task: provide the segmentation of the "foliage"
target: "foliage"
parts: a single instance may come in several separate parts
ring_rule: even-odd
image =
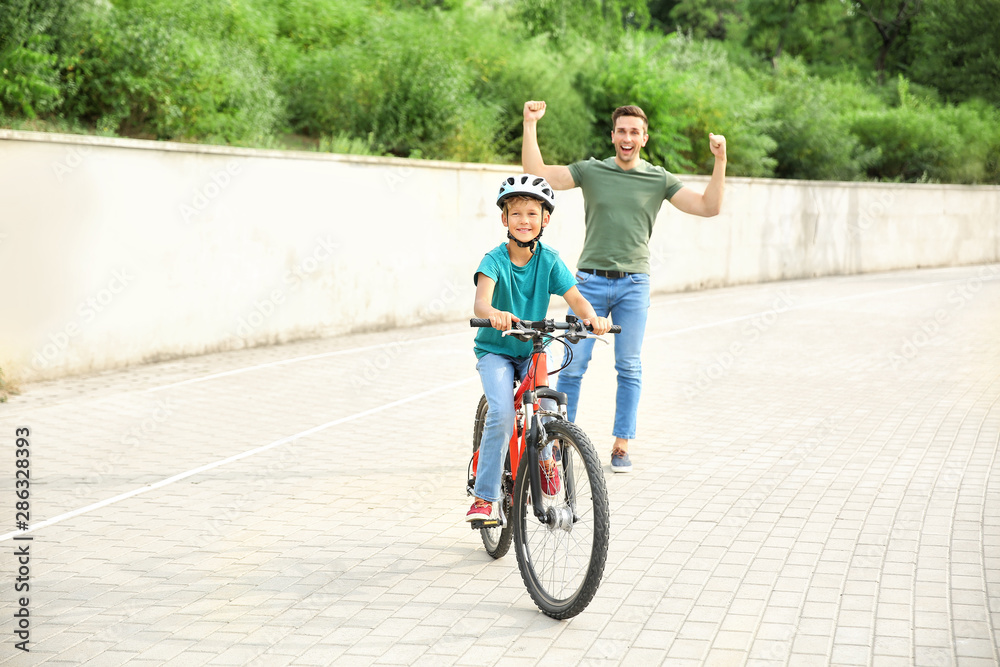
[[[420,13],[412,15],[402,13],[377,20],[363,39],[304,54],[292,75],[298,87],[290,92],[289,107],[294,128],[309,134],[319,135],[339,130],[358,137],[373,137],[372,150],[402,156],[438,156],[447,150],[449,142],[471,123],[490,122],[489,115],[471,92],[469,66],[456,56],[450,43],[451,29],[442,29],[433,18]]]
[[[20,394],[20,386],[15,382],[5,377],[2,367],[0,370],[0,403],[6,402],[10,396]]]
[[[742,10],[744,14],[746,27],[743,33],[744,42],[763,57],[773,62],[785,54],[801,56],[813,60],[829,53],[840,32],[839,25],[847,16],[842,3],[825,0],[742,0]],[[835,50],[844,50],[842,46]]]
[[[773,155],[777,162],[775,176],[783,178],[801,178],[819,180],[856,180],[864,176],[869,165],[879,154],[877,148],[863,146],[858,137],[851,132],[847,116],[854,109],[878,108],[882,104],[855,80],[820,79],[809,74],[800,61],[786,57],[780,61],[776,74],[768,83],[774,98],[772,115],[775,124],[770,133],[777,143]]]
[[[916,0],[507,0],[77,0],[0,0],[0,126],[261,146],[306,146],[323,151],[516,164],[520,161],[522,106],[527,99],[545,99],[549,107],[538,134],[547,162],[558,164],[611,154],[610,115],[621,104],[639,104],[650,118],[646,158],[675,171],[707,173],[713,168],[707,138],[709,131],[728,137],[729,175],[824,179],[934,180],[943,182],[1000,183],[1000,45],[1000,1]]]
[[[879,108],[856,112],[851,120],[851,129],[863,146],[878,152],[868,169],[868,176],[882,180],[889,180],[974,183],[990,180],[996,182],[996,156],[1000,147],[1000,134],[996,131],[998,115],[995,109],[988,110],[981,106],[969,105],[959,107],[943,106],[930,107],[908,94],[908,81],[900,76],[898,83],[900,100],[898,107]]]
[[[248,43],[222,37],[207,40],[179,19],[147,13],[147,8],[128,11],[95,3],[67,25],[64,41],[75,46],[60,59],[65,88],[64,114],[94,125],[98,131],[166,139],[195,140],[224,143],[259,143],[271,135],[279,124],[283,106],[274,89],[273,78],[262,65],[259,56]]]
[[[53,110],[61,100],[58,77],[55,67],[58,58],[50,51],[51,39],[46,33],[61,7],[56,2],[47,3],[36,0],[9,0],[0,15],[0,103],[0,110],[9,113],[19,113],[28,118],[35,118],[37,114]]]
[[[656,21],[668,30],[681,26],[685,33],[698,39],[712,39],[721,40],[726,39],[732,29],[742,18],[737,0],[681,0],[677,2],[668,2],[651,3],[651,14],[654,10],[653,6],[657,4]],[[665,5],[672,5],[668,10]]]
[[[643,0],[515,0],[515,14],[517,23],[523,25],[532,36],[546,35],[552,38],[557,44],[585,37],[604,43],[614,43],[630,29],[643,29],[649,24],[650,18],[648,3]]]
[[[961,101],[978,97],[1000,107],[1000,0],[982,0],[960,3],[956,0],[937,0],[926,4],[926,10],[918,17],[914,37],[922,58],[913,63],[912,74],[915,80],[934,86],[950,101]]]

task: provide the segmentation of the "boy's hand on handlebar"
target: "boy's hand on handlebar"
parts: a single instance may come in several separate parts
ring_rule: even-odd
[[[595,317],[582,320],[584,324],[590,326],[595,334],[602,335],[607,334],[611,326],[611,322],[605,317]]]
[[[500,331],[505,331],[513,328],[513,323],[520,321],[516,316],[509,312],[503,311],[497,311],[488,316],[492,327]]]

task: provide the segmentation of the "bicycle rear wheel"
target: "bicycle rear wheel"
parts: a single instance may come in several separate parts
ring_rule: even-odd
[[[532,599],[543,613],[558,619],[570,618],[584,610],[596,594],[606,562],[610,531],[609,507],[605,482],[597,454],[585,433],[573,423],[562,420],[553,420],[544,425],[550,442],[561,441],[561,460],[558,464],[561,486],[555,497],[542,497],[547,520],[544,524],[533,513],[527,455],[522,458],[514,491],[513,519],[515,550],[522,578]]]
[[[501,481],[501,491],[502,497],[500,503],[494,503],[493,517],[496,517],[499,511],[503,511],[506,521],[505,525],[480,529],[481,537],[486,551],[495,559],[501,558],[508,552],[512,537],[511,512],[512,481],[509,451],[505,459],[505,466]],[[473,453],[477,452],[480,446],[488,407],[487,397],[483,395],[478,405],[474,427],[473,442]]]

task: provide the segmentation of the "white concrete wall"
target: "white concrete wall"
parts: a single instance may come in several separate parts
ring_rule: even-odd
[[[483,253],[505,240],[494,199],[502,177],[518,172],[514,167],[240,149],[0,130],[0,367],[11,377],[29,381],[187,355],[355,330],[462,319],[471,315],[474,270]],[[730,178],[722,215],[711,219],[692,218],[664,205],[652,240],[654,289],[678,290],[833,274],[1000,261],[1000,187],[806,182]],[[557,212],[545,236],[573,269],[582,244],[582,196],[578,190],[559,194]],[[686,176],[685,182],[700,191],[708,179]]]

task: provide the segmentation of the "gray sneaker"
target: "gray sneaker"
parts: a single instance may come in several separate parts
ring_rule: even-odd
[[[614,473],[626,473],[631,472],[632,466],[628,452],[627,452],[617,450],[612,453],[611,466]]]

